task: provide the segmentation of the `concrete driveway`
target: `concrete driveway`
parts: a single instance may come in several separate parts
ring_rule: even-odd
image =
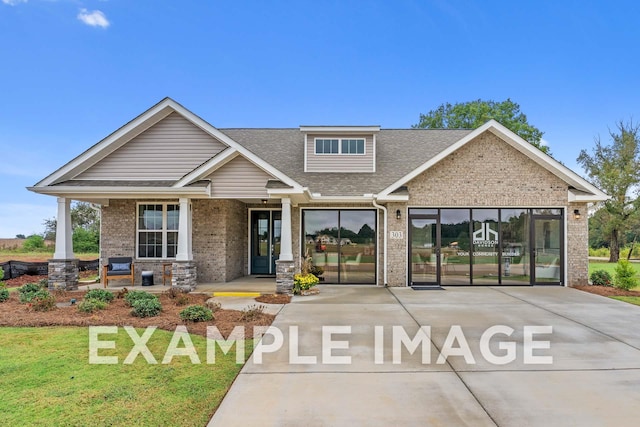
[[[321,286],[321,295],[296,298],[282,309],[275,320],[273,333],[268,333],[243,369],[208,426],[387,426],[391,425],[430,426],[637,426],[640,414],[640,307],[571,289],[559,287],[467,287],[422,291],[355,286]],[[262,354],[262,362],[256,359],[256,353]]]

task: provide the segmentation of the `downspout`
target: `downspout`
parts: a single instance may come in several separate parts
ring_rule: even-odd
[[[388,225],[388,221],[387,208],[383,206],[378,204],[376,200],[378,195],[374,195],[372,201],[373,206],[380,210],[384,211],[384,227],[383,244],[384,248],[383,261],[383,278],[384,286],[387,287],[388,283],[387,267],[388,245],[387,246]]]

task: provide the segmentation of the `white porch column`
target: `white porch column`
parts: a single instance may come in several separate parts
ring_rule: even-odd
[[[60,260],[69,260],[75,258],[73,251],[70,205],[71,199],[60,197],[56,199],[58,204],[57,215],[56,239],[53,259]]]
[[[292,245],[291,216],[291,202],[290,198],[282,198],[281,201],[282,206],[281,219],[281,248],[279,260],[284,261],[293,261]]]
[[[191,212],[189,200],[188,198],[179,198],[179,219],[178,242],[176,257],[176,261],[193,261],[192,248],[192,233]]]

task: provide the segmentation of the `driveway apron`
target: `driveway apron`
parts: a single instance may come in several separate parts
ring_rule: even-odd
[[[381,288],[365,286],[327,286],[321,286],[319,295],[296,298],[282,309],[272,325],[278,332],[265,334],[261,361],[253,354],[239,375],[208,426],[386,426],[393,425],[428,426],[636,426],[640,416],[640,307],[571,289],[559,287],[450,287],[443,290],[415,291],[409,288]]]

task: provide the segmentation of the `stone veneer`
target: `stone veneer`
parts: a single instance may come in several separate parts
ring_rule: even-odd
[[[290,261],[276,260],[276,294],[286,294],[290,295],[293,294],[294,275],[296,270],[296,264],[294,261]]]
[[[408,203],[387,203],[389,215],[389,231],[403,231],[404,239],[388,240],[389,286],[407,286],[407,207],[565,207],[567,227],[566,237],[567,247],[567,283],[572,286],[586,283],[588,263],[588,236],[586,203],[568,203],[568,185],[557,177],[491,133],[485,133],[450,155],[408,183],[410,198]],[[578,220],[573,218],[573,209],[579,209],[583,216]],[[395,218],[396,208],[402,211],[401,222]]]
[[[62,260],[52,259],[48,261],[48,290],[77,290],[78,288],[79,273],[78,264],[78,259]]]
[[[187,262],[174,262],[172,265],[172,286],[186,292],[190,292],[196,289],[197,283],[197,268],[194,262],[185,261]]]

